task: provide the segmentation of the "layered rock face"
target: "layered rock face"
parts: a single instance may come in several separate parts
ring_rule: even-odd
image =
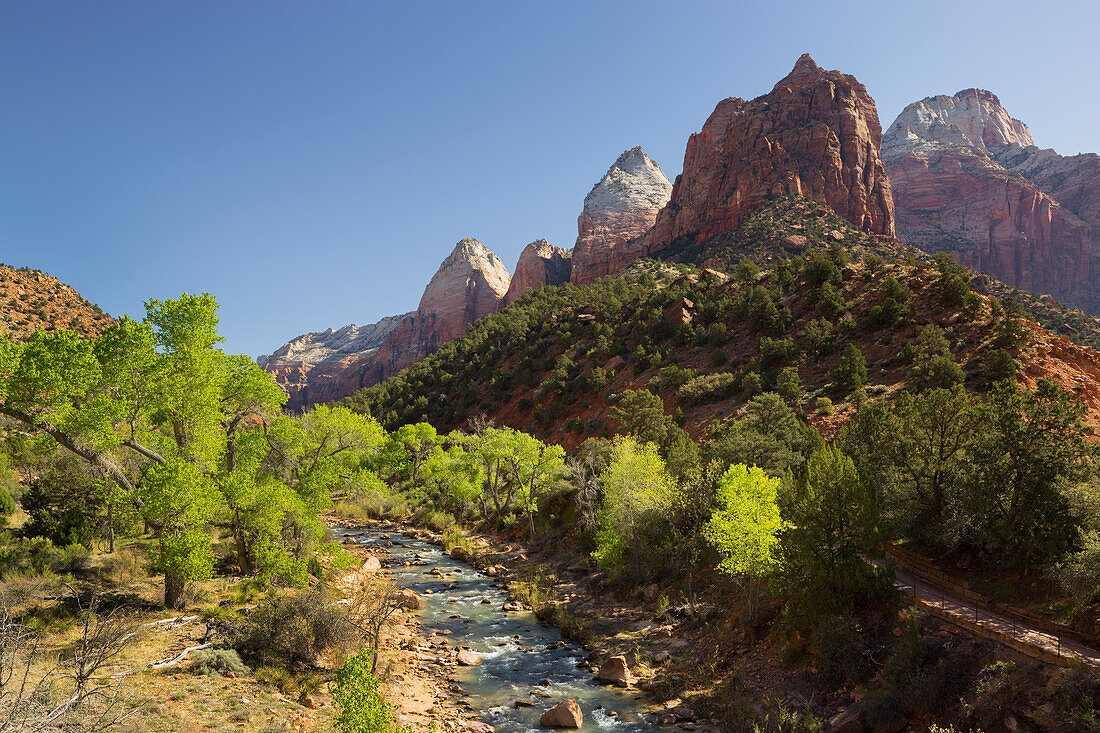
[[[1100,313],[1099,272],[1096,252],[1100,250],[1100,160],[1094,154],[1066,158],[1035,146],[1027,126],[1009,116],[994,93],[970,88],[951,96],[932,96],[908,106],[883,136],[883,155],[893,185],[898,237],[928,251],[948,251],[964,264],[987,273],[1011,285],[1040,294],[1049,293],[1062,301]]]
[[[313,405],[343,398],[362,388],[378,383],[431,354],[444,344],[462,335],[469,323],[498,310],[510,284],[510,277],[500,258],[475,239],[462,239],[443,262],[425,289],[417,311],[399,316],[389,317],[369,326],[347,326],[339,330],[306,334],[290,341],[270,356],[258,357],[258,364],[272,374],[289,395],[287,409],[300,410]]]
[[[336,330],[331,329],[303,334],[285,344],[269,356],[258,357],[257,364],[270,373],[289,395],[288,408],[298,411],[310,405],[338,398],[340,377],[373,360],[385,338],[401,320],[413,314],[385,317],[376,323],[364,326],[352,324]]]
[[[654,224],[657,214],[668,202],[672,191],[672,186],[658,164],[650,159],[639,146],[624,152],[586,196],[582,212],[578,219],[578,236],[573,251],[570,281],[575,284],[586,284],[619,271],[635,260],[648,254],[641,237]]]
[[[501,305],[505,306],[514,302],[527,290],[549,285],[560,285],[570,281],[572,262],[572,252],[548,244],[547,240],[541,239],[528,244],[521,253],[507,291]]]
[[[689,137],[682,174],[677,177],[670,201],[659,213],[654,228],[645,238],[649,253],[657,253],[674,243],[689,244],[703,241],[735,228],[770,196],[801,195],[828,206],[865,232],[889,236],[894,235],[894,212],[890,183],[880,156],[881,129],[875,105],[863,85],[851,76],[819,68],[808,54],[800,57],[791,73],[768,94],[749,101],[733,97],[720,102],[700,132]]]

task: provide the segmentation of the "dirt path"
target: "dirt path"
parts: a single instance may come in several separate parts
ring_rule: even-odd
[[[895,585],[900,591],[913,598],[934,612],[958,625],[982,636],[1004,642],[1022,652],[1049,662],[1052,657],[1100,667],[1100,651],[1089,647],[1074,639],[1060,636],[998,613],[956,596],[950,591],[910,572],[895,567]]]

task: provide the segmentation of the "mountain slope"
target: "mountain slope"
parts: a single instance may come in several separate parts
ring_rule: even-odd
[[[0,264],[0,333],[6,334],[18,341],[23,341],[40,328],[47,331],[68,329],[82,335],[94,336],[115,321],[97,306],[90,303],[72,288],[62,283],[54,277],[42,272],[25,268],[15,268]]]
[[[1014,323],[1026,335],[1010,350],[1021,368],[1018,379],[1026,385],[1046,376],[1081,396],[1090,407],[1089,420],[1100,424],[1100,355],[1049,332],[1025,317],[1005,314],[990,297],[973,293],[954,303],[945,296],[946,277],[928,265],[902,260],[882,262],[869,246],[862,261],[837,267],[820,249],[789,260],[777,257],[771,269],[743,280],[692,266],[639,262],[623,273],[580,288],[547,287],[529,293],[509,307],[476,323],[466,335],[392,379],[354,395],[346,404],[378,416],[388,427],[426,419],[441,428],[457,427],[478,414],[571,447],[591,436],[611,433],[610,408],[623,390],[651,388],[662,396],[667,413],[678,413],[687,432],[698,438],[710,423],[736,414],[754,392],[774,388],[782,368],[796,368],[802,387],[798,400],[814,425],[829,435],[847,419],[854,406],[831,386],[845,346],[854,344],[867,360],[867,397],[888,400],[913,384],[904,349],[930,324],[944,329],[954,359],[963,368],[967,389],[982,390],[986,384],[984,357],[999,346],[1006,323]],[[905,306],[891,310],[884,300],[895,284],[912,294]],[[822,297],[822,276],[834,283],[842,305]],[[859,240],[863,234],[842,223],[841,238]],[[835,411],[818,407],[822,396],[837,400]],[[762,211],[767,214],[792,202],[783,200]],[[844,261],[840,248],[834,248],[833,257]]]

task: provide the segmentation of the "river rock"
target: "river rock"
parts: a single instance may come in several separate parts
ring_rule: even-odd
[[[481,657],[477,654],[468,650],[462,650],[457,653],[456,660],[460,666],[476,666],[482,663]]]
[[[475,721],[468,724],[467,725],[465,730],[469,733],[494,733],[495,729],[494,727],[486,723],[479,721]]]
[[[463,546],[455,546],[450,550],[449,555],[452,559],[459,561],[463,561],[467,559],[468,555],[468,551]]]
[[[601,664],[598,675],[600,680],[617,683],[622,682],[629,683],[634,680],[626,660],[622,655],[612,657]]]
[[[419,596],[413,591],[409,589],[402,589],[398,597],[398,605],[403,608],[411,610],[417,610],[421,608],[421,604]]]
[[[381,562],[375,555],[371,555],[366,558],[361,567],[361,571],[371,573],[381,570]]]
[[[583,715],[577,700],[569,699],[561,702],[544,712],[540,719],[540,725],[549,728],[571,728],[575,729],[583,727]]]

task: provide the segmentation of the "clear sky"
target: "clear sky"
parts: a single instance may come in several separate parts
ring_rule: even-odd
[[[1100,150],[1100,10],[1095,2],[665,2],[350,2],[335,0],[204,2],[2,0],[0,4],[0,262],[50,271],[113,315],[142,313],[142,300],[208,290],[218,297],[228,350],[258,355],[301,333],[415,309],[424,285],[459,238],[478,237],[512,268],[523,245],[540,237],[570,248],[584,196],[623,150],[641,144],[672,179],[681,167],[685,143],[722,97],[765,94],[806,50],[824,67],[856,75],[876,99],[884,127],[912,100],[974,86],[994,90],[1012,115],[1028,123],[1038,144],[1065,153]]]

